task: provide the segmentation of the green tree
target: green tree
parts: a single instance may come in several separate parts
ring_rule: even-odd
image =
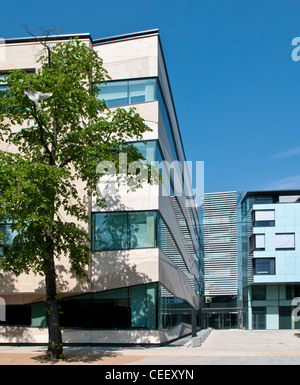
[[[56,261],[63,255],[69,258],[71,270],[79,278],[87,279],[86,268],[91,261],[91,253],[88,233],[73,223],[80,221],[88,223],[87,205],[75,186],[77,181],[84,183],[86,196],[90,196],[96,189],[99,176],[96,171],[98,163],[103,160],[111,162],[118,168],[120,151],[126,152],[128,164],[143,157],[127,140],[141,140],[143,133],[149,130],[144,121],[133,109],[117,109],[113,112],[107,109],[104,102],[99,99],[99,85],[109,79],[107,72],[96,52],[77,39],[72,39],[67,42],[58,44],[48,49],[47,53],[38,60],[39,68],[36,73],[29,74],[21,70],[13,70],[7,77],[8,90],[0,99],[0,139],[18,151],[0,151],[0,218],[10,224],[17,234],[11,247],[7,248],[5,256],[0,263],[2,271],[17,274],[34,272],[45,277],[46,305],[48,316],[49,341],[47,354],[48,358],[60,358],[63,353],[62,338],[59,321],[59,305],[56,284]],[[98,197],[98,204],[105,204],[104,197]],[[7,240],[2,232],[2,245]],[[64,220],[65,215],[75,220]]]

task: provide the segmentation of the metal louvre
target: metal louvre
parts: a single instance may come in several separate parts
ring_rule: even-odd
[[[225,193],[205,194],[204,199],[204,255],[205,277],[205,296],[226,295],[238,295],[238,255],[237,204],[237,192],[229,192]]]

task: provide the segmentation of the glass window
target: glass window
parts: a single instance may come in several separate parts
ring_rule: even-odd
[[[300,195],[296,195],[292,196],[279,196],[279,203],[291,203],[300,202]]]
[[[275,258],[257,258],[253,260],[253,265],[254,275],[274,275],[275,273]]]
[[[99,88],[101,89],[99,97],[100,99],[104,99],[106,104],[108,108],[116,107],[124,105],[128,105],[128,82],[126,81],[119,81],[115,82],[110,82],[106,84],[101,84]]]
[[[109,108],[135,104],[154,101],[156,100],[156,86],[157,82],[156,79],[144,79],[140,80],[118,81],[112,81],[105,84],[101,84],[99,87],[100,91],[99,95],[99,99],[104,99],[107,106]]]
[[[252,212],[252,216],[253,226],[258,227],[268,227],[275,226],[275,210],[256,210]]]
[[[4,257],[5,253],[5,249],[6,249],[11,246],[12,246],[13,240],[17,233],[16,231],[12,231],[11,226],[8,224],[0,224],[0,257]]]
[[[129,213],[130,242],[130,248],[141,248],[154,247],[157,245],[156,238],[156,212],[138,212],[136,213]]]
[[[266,300],[266,286],[252,286],[252,300]]]
[[[94,251],[111,250],[126,249],[128,248],[127,213],[98,213],[93,215],[93,226],[92,231],[93,249]]]
[[[6,84],[5,77],[8,75],[6,74],[0,74],[0,99],[3,95],[4,96],[5,93],[8,89],[7,82]]]
[[[155,101],[156,99],[156,80],[154,79],[150,79],[148,80],[143,80],[129,81],[129,104],[134,104]]]
[[[133,142],[132,144],[141,154],[145,159],[147,163],[151,164],[151,162],[157,161],[157,155],[158,150],[157,145],[157,141],[149,141],[143,142],[145,141],[142,141],[138,142]]]
[[[255,234],[255,249],[258,250],[264,250],[265,248],[265,235],[263,234]]]
[[[282,250],[291,249],[295,249],[295,234],[293,233],[286,233],[284,234],[275,234],[275,240],[276,250]]]
[[[265,329],[266,327],[266,308],[264,307],[253,307],[252,312],[252,328],[255,330]]]
[[[160,241],[160,217],[156,211],[143,211],[139,212],[125,212],[93,213],[92,239],[94,251],[115,250],[120,250],[136,248],[159,247]]]
[[[259,251],[260,250],[264,250],[265,248],[265,234],[253,234],[250,238],[250,252],[254,251],[255,250]]]

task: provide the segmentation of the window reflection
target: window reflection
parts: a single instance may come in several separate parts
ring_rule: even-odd
[[[141,80],[117,81],[112,81],[105,84],[99,86],[100,92],[98,98],[100,99],[104,99],[107,107],[110,108],[122,106],[147,102],[151,102],[156,100],[156,79],[145,79]]]
[[[17,232],[16,231],[12,231],[11,226],[12,225],[6,224],[0,224],[0,257],[4,257],[5,255],[5,251],[8,247],[12,246],[13,240],[17,234]]]
[[[135,248],[159,247],[158,233],[161,219],[156,211],[142,211],[140,212],[117,212],[93,213],[92,239],[94,251],[115,250],[121,250]]]

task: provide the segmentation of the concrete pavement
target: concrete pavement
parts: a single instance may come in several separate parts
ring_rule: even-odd
[[[60,365],[79,364],[91,365],[198,365],[300,365],[300,338],[295,336],[296,330],[258,330],[254,331],[242,330],[213,330],[201,347],[192,347],[190,336],[165,346],[157,347],[120,347],[116,346],[110,347],[65,346],[64,351],[67,359],[51,362],[46,361],[44,357],[46,348],[39,346],[0,346],[0,365],[38,365],[43,364]]]

